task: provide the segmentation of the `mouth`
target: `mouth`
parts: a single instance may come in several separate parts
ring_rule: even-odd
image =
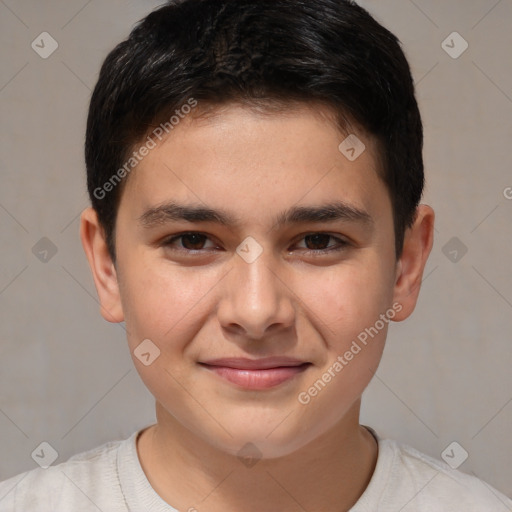
[[[293,358],[277,357],[256,359],[236,358],[227,358],[211,360],[199,363],[203,368],[214,373],[219,377],[243,389],[256,390],[261,390],[273,388],[287,381],[289,381],[306,370],[312,364]]]

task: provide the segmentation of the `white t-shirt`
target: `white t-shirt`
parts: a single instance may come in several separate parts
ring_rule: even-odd
[[[0,512],[99,512],[178,512],[164,501],[151,487],[139,462],[136,446],[138,431],[125,440],[109,442],[91,450],[73,456],[68,461],[46,469],[38,468],[18,475],[0,483]],[[452,469],[447,465],[396,441],[380,438],[372,431],[378,440],[379,452],[375,470],[367,489],[349,512],[512,512],[512,500],[477,478]]]

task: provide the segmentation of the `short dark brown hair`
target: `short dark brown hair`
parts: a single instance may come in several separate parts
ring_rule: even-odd
[[[379,149],[380,175],[389,192],[393,209],[396,257],[401,255],[405,230],[412,225],[424,185],[422,150],[423,130],[409,66],[398,39],[355,2],[345,0],[180,0],[169,2],[152,12],[135,26],[128,38],[113,49],[104,62],[90,102],[85,149],[88,189],[92,204],[104,229],[111,257],[115,263],[115,224],[120,198],[129,170],[126,166],[135,145],[140,143],[153,127],[166,122],[190,101],[220,104],[239,102],[261,106],[289,102],[318,102],[331,106],[342,130],[349,118],[377,138]]]

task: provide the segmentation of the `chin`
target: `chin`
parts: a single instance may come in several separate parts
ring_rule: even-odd
[[[229,431],[232,437],[226,434],[221,438],[207,435],[209,442],[217,449],[238,457],[249,457],[265,459],[274,459],[287,456],[306,446],[322,433],[309,429],[304,429],[292,424],[285,425],[286,418],[282,424],[276,422],[274,416],[274,421],[270,422],[272,426],[269,429],[269,422],[259,423],[251,422],[230,423]]]

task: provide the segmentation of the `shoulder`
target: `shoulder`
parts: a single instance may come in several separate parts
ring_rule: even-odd
[[[407,509],[422,511],[436,510],[438,512],[461,510],[468,512],[486,512],[490,510],[508,512],[512,511],[512,500],[475,476],[453,469],[446,463],[429,456],[407,445],[391,440],[379,440],[379,449],[387,461],[389,469],[385,485],[383,489],[383,501]]]
[[[76,509],[87,510],[96,510],[100,503],[112,502],[112,495],[121,494],[117,473],[117,453],[120,446],[124,443],[130,442],[134,434],[128,439],[109,442],[90,450],[75,455],[63,463],[43,469],[39,468],[22,473],[0,483],[0,512],[24,512],[39,511],[43,503],[46,510],[60,511]],[[123,512],[124,508],[114,509],[110,508],[113,512],[119,510]]]

